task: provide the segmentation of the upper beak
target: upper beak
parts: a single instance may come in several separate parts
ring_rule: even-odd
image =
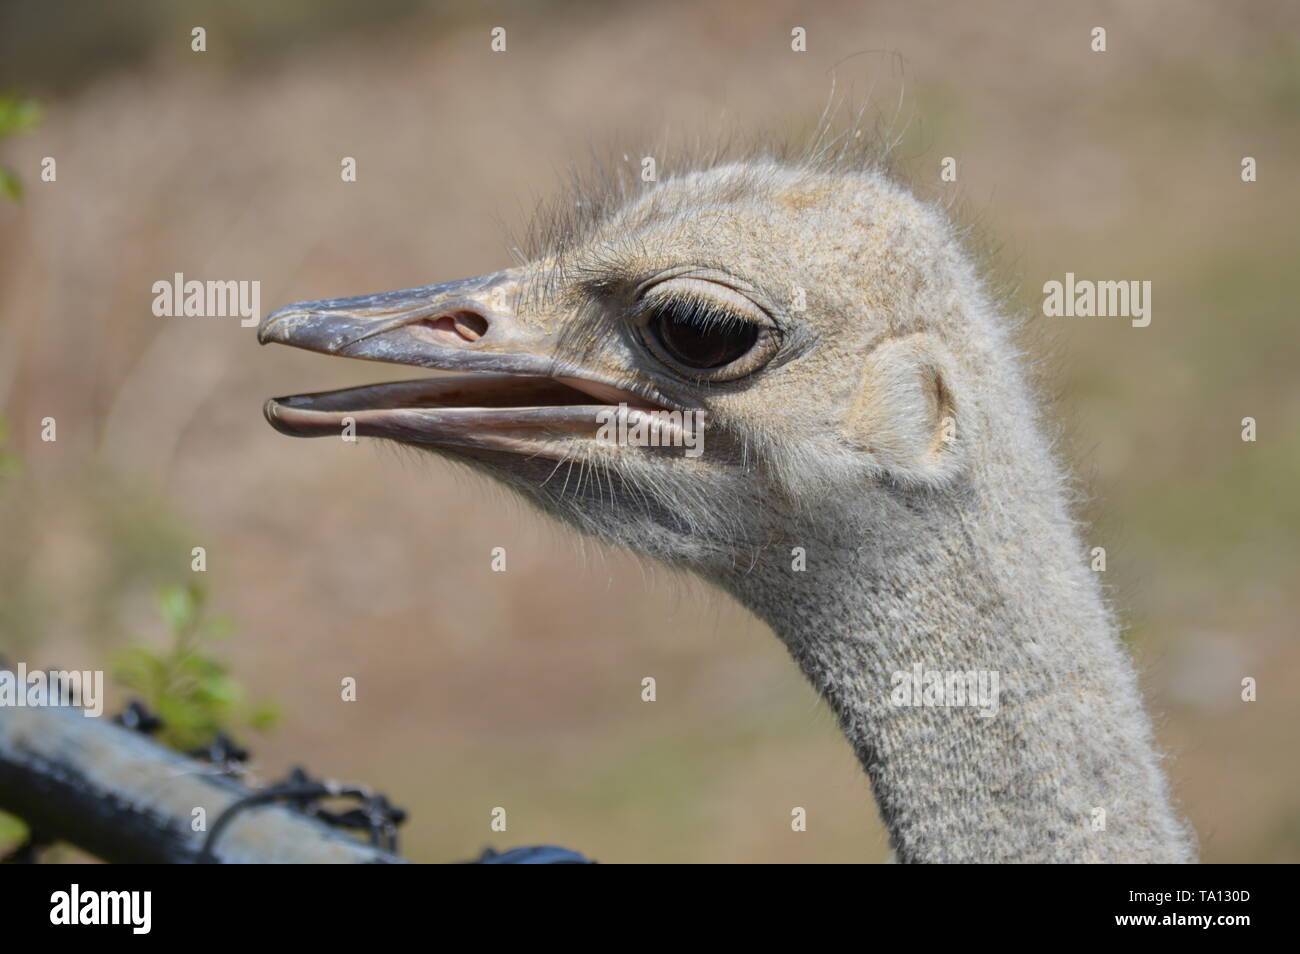
[[[262,319],[258,331],[259,343],[277,342],[324,353],[449,370],[490,370],[500,373],[547,374],[554,358],[554,342],[538,330],[526,327],[514,317],[513,303],[520,281],[518,270],[507,270],[470,279],[372,295],[301,302],[278,309]]]
[[[557,336],[539,321],[520,318],[516,309],[523,271],[512,269],[471,279],[368,296],[302,302],[276,310],[264,318],[257,331],[260,343],[278,342],[323,353],[452,371],[477,372],[273,399],[264,407],[268,421],[280,431],[297,436],[339,435],[350,424],[357,434],[439,445],[456,445],[563,458],[575,438],[585,443],[598,429],[598,412],[622,404],[621,414],[635,414],[661,406],[559,358]]]

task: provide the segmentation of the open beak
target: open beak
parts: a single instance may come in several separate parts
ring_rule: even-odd
[[[556,332],[521,318],[514,312],[523,270],[513,269],[466,280],[368,296],[303,302],[279,309],[263,318],[257,334],[261,343],[277,342],[322,353],[464,373],[271,399],[265,404],[266,419],[281,432],[295,436],[339,436],[351,425],[355,434],[422,444],[465,447],[564,459],[572,454],[575,442],[589,445],[610,413],[629,416],[666,409],[662,404],[617,386],[584,369],[569,366],[558,357]]]

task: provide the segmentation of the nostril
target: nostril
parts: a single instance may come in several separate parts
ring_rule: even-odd
[[[488,321],[478,313],[466,310],[459,310],[430,318],[422,319],[410,327],[414,329],[431,331],[436,339],[440,339],[442,343],[452,344],[457,342],[472,343],[477,342],[487,333],[489,326]]]
[[[458,311],[449,316],[454,324],[456,332],[467,341],[476,341],[486,335],[489,326],[487,320],[480,314],[470,311]]]

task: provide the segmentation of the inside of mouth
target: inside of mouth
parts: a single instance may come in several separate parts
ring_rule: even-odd
[[[367,410],[410,408],[487,408],[605,406],[621,403],[645,410],[658,409],[653,403],[628,392],[593,382],[574,382],[587,387],[577,387],[552,377],[512,375],[475,375],[434,377],[277,398],[276,403],[284,407],[304,410],[341,412]]]

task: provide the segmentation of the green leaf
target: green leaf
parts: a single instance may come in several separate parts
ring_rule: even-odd
[[[173,633],[179,634],[189,629],[193,624],[203,599],[202,589],[196,585],[192,584],[188,586],[174,585],[167,585],[161,588],[158,595],[160,608],[164,619]]]
[[[225,710],[238,702],[241,697],[240,691],[229,677],[213,675],[199,682],[195,687],[194,698],[207,704],[210,708]]]
[[[134,647],[120,650],[112,655],[111,662],[115,678],[129,688],[144,697],[146,702],[153,704],[156,696],[166,682],[166,665],[152,649]]]

